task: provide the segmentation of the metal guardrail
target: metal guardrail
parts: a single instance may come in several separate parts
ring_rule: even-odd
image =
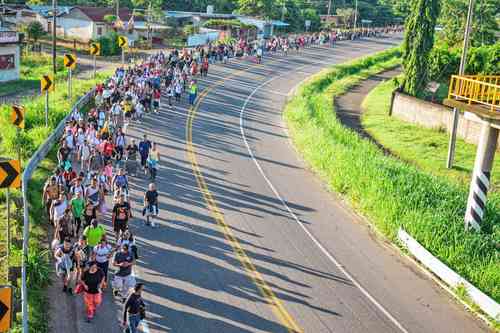
[[[500,112],[500,76],[496,75],[453,75],[451,78],[449,90],[448,99],[453,99],[469,105],[476,105],[484,107],[489,112]]]
[[[93,89],[78,100],[70,112],[58,125],[43,144],[38,149],[31,158],[23,171],[22,180],[22,194],[24,211],[23,212],[23,249],[22,272],[22,286],[21,291],[22,313],[22,333],[28,333],[28,308],[27,285],[27,278],[26,261],[28,256],[29,236],[29,228],[30,224],[29,217],[28,188],[28,184],[34,171],[35,171],[41,161],[45,158],[64,131],[66,121],[69,120],[74,113],[79,110],[89,102],[94,95],[95,90]]]

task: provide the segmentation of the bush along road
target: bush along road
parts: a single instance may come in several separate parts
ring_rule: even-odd
[[[327,183],[330,189],[340,193],[375,225],[377,229],[394,242],[397,237],[397,231],[400,225],[434,255],[498,302],[500,298],[500,266],[495,241],[498,236],[498,200],[490,200],[487,205],[484,231],[480,233],[464,232],[463,219],[467,198],[467,189],[444,178],[439,178],[395,157],[386,155],[374,143],[362,138],[353,131],[342,126],[336,116],[332,99],[346,92],[365,78],[396,66],[398,62],[399,50],[389,50],[343,65],[333,67],[318,74],[299,87],[296,94],[286,107],[285,116],[294,144],[309,164]]]

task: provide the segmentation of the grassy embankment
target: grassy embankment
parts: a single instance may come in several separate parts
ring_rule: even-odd
[[[327,183],[332,190],[338,192],[390,239],[396,242],[398,228],[402,226],[425,247],[444,262],[497,301],[500,301],[500,260],[495,244],[499,240],[500,202],[498,196],[491,196],[486,208],[483,233],[465,232],[463,221],[468,190],[467,184],[460,184],[450,178],[439,176],[426,169],[391,156],[387,156],[372,143],[341,125],[335,115],[330,98],[340,95],[364,78],[391,67],[397,62],[398,52],[391,50],[328,69],[313,77],[299,88],[296,95],[286,106],[285,116],[293,142],[308,163]],[[421,138],[423,132],[414,132],[413,140],[426,140],[425,136]]]
[[[106,71],[101,71],[95,80],[74,80],[73,87],[73,98],[69,100],[63,77],[59,77],[56,86],[56,91],[50,94],[49,127],[44,127],[44,97],[30,98],[24,99],[23,104],[26,110],[26,128],[17,135],[15,127],[10,124],[10,105],[0,105],[0,156],[13,158],[17,156],[16,147],[21,146],[21,154],[22,166],[26,164],[38,147],[42,144],[57,125],[71,109],[72,105],[98,82],[102,82],[110,73]],[[46,179],[53,171],[56,165],[55,155],[53,151],[41,164],[35,172],[29,184],[30,222],[30,243],[28,261],[28,298],[30,319],[30,332],[43,333],[48,331],[48,310],[49,304],[45,294],[45,290],[50,281],[50,273],[52,269],[50,254],[47,250],[47,226],[44,209],[41,200],[41,193]],[[11,283],[20,287],[20,280],[18,275],[16,281],[6,281],[6,273],[8,266],[20,268],[22,256],[21,242],[22,238],[22,219],[20,214],[14,214],[11,231],[13,240],[11,248],[11,256],[9,266],[5,260],[1,262],[0,271],[5,273],[0,275],[1,284]],[[3,190],[0,194],[0,209],[5,212],[5,198]],[[15,320],[13,332],[20,332],[20,316]],[[0,230],[6,230],[5,213],[0,218]],[[20,290],[15,288],[15,303],[20,303]],[[5,237],[0,248],[0,254],[5,254]],[[20,198],[20,192],[16,190],[11,194],[16,198]],[[16,206],[11,210],[15,212]]]
[[[6,95],[28,90],[40,90],[40,79],[43,74],[52,74],[52,59],[50,56],[41,54],[31,54],[29,55],[22,55],[21,60],[20,79],[0,85],[0,95]],[[62,57],[58,57],[56,62],[58,71],[56,79],[63,79],[67,77],[67,71],[64,66]]]

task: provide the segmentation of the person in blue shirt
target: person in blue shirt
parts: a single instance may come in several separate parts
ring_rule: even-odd
[[[144,135],[143,139],[139,144],[139,151],[141,159],[141,164],[144,169],[144,172],[147,176],[147,162],[149,154],[149,152],[152,146],[151,141],[147,139],[147,135]]]

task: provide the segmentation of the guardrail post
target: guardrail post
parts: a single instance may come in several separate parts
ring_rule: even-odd
[[[465,218],[465,226],[466,230],[473,228],[477,231],[480,231],[480,226],[483,218],[486,205],[487,192],[490,186],[490,176],[496,150],[499,133],[499,129],[492,127],[490,123],[485,121],[482,125],[479,144],[478,144],[474,168],[473,174],[472,176]]]

